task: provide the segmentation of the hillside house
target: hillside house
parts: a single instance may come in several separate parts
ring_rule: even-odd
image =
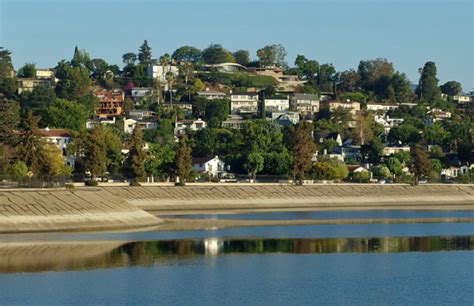
[[[93,90],[93,95],[98,99],[98,103],[96,107],[96,116],[100,118],[109,118],[121,115],[123,111],[124,91],[116,89],[112,90],[99,89],[94,91]]]
[[[219,175],[225,172],[226,172],[225,164],[226,163],[217,156],[213,157],[196,157],[192,159],[193,169],[195,171],[198,173],[206,173],[212,177],[219,177]]]
[[[230,106],[231,114],[256,114],[258,111],[259,98],[258,93],[254,92],[249,92],[245,93],[231,93],[231,99]]]
[[[194,131],[200,130],[208,126],[205,120],[200,119],[194,120],[179,120],[175,122],[174,133],[176,136],[180,135],[185,134],[186,130],[188,129]]]
[[[320,111],[320,103],[318,95],[312,94],[294,94],[291,100],[291,108],[303,116],[312,115]]]

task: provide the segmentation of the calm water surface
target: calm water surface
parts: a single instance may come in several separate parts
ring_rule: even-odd
[[[145,304],[174,305],[292,305],[338,304],[349,305],[383,304],[474,305],[474,225],[470,223],[441,223],[437,224],[391,224],[335,225],[241,228],[202,231],[80,234],[53,234],[0,236],[0,305],[141,305]]]

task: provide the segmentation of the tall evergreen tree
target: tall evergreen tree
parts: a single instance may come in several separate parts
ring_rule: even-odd
[[[143,134],[141,129],[138,125],[134,128],[129,145],[129,152],[126,160],[125,161],[125,172],[127,176],[133,178],[132,185],[138,185],[138,179],[143,176],[145,172],[144,163],[145,159],[145,155],[142,148],[143,140]]]
[[[40,132],[38,126],[39,117],[34,117],[31,110],[29,110],[22,124],[23,129],[21,134],[19,138],[17,149],[17,158],[24,161],[30,170],[34,174],[39,174],[44,157],[43,154],[44,142],[42,141]]]
[[[92,180],[95,180],[96,176],[103,175],[106,170],[106,148],[103,141],[103,137],[101,127],[96,126],[92,130],[88,131],[85,141],[84,146],[84,170],[90,172]]]
[[[191,148],[188,143],[188,139],[186,135],[182,135],[179,140],[179,145],[175,159],[176,171],[180,181],[180,185],[184,186],[190,175],[191,169],[192,169],[192,165]]]
[[[421,74],[419,81],[419,84],[417,88],[417,94],[420,99],[423,99],[431,103],[440,98],[440,94],[441,92],[438,86],[438,79],[436,78],[437,72],[436,66],[434,62],[430,61],[425,63],[424,67],[420,70]]]
[[[295,178],[295,183],[301,184],[305,173],[311,165],[311,159],[315,151],[316,147],[311,135],[312,134],[313,126],[312,124],[306,121],[302,121],[296,125],[290,127],[288,140],[289,148],[292,152],[294,157],[293,164],[293,174]]]
[[[148,44],[148,40],[144,40],[144,42],[141,46],[139,50],[138,57],[140,64],[147,65],[151,62],[152,55],[151,52],[151,48]]]
[[[411,148],[410,154],[411,152],[412,162],[411,168],[413,175],[413,184],[418,185],[420,177],[429,175],[431,171],[431,166],[430,161],[428,158],[428,154],[420,145],[416,145]]]

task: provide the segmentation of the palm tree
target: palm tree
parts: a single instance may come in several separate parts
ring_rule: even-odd
[[[166,80],[168,84],[168,89],[170,97],[170,105],[172,105],[172,85],[175,77],[173,73],[170,71],[168,71],[165,76]]]
[[[188,101],[190,101],[190,97],[191,93],[189,89],[188,82],[189,78],[191,78],[193,74],[194,70],[193,64],[190,62],[182,62],[179,67],[179,69],[180,75],[184,76],[187,89],[188,93]]]

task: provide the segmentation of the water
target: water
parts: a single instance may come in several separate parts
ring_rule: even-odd
[[[472,305],[474,301],[474,225],[470,223],[453,223],[415,224],[390,224],[283,226],[176,232],[97,233],[74,234],[0,235],[0,305],[63,305],[67,304],[90,305],[141,305],[145,304],[174,305],[301,305],[328,304],[358,305],[375,304],[439,304]]]
[[[418,211],[400,210],[373,210],[371,211],[293,211],[271,212],[242,213],[234,214],[187,214],[181,215],[177,214],[163,215],[164,218],[179,218],[202,219],[247,220],[289,220],[312,219],[320,219],[324,220],[333,219],[365,219],[388,218],[470,218],[474,218],[474,211],[432,211],[422,210]]]

